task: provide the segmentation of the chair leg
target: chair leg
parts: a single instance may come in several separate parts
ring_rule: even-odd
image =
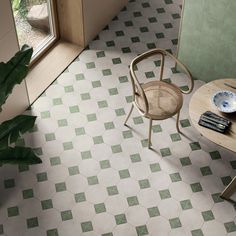
[[[124,124],[125,126],[133,110],[134,106],[132,103],[130,111],[127,116],[126,120],[125,120]]]
[[[181,133],[180,129],[179,128],[179,122],[180,114],[180,110],[177,114],[176,124],[176,128],[179,134],[180,133]]]
[[[148,146],[149,150],[152,144],[151,143],[151,138],[152,124],[152,119],[150,119],[149,122],[149,133],[148,142]]]

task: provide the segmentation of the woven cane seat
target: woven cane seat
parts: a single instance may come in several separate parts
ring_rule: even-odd
[[[183,102],[183,98],[182,94],[180,90],[176,85],[167,83],[162,81],[152,81],[154,82],[149,82],[141,85],[146,96],[148,103],[148,112],[145,116],[154,120],[161,120],[166,119],[173,116],[181,109]],[[141,96],[135,96],[135,102],[138,107],[141,111],[145,111],[145,105],[143,100]]]

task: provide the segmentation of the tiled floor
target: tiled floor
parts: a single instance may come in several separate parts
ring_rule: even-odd
[[[33,147],[43,160],[43,164],[32,166],[15,166],[7,165],[0,168],[0,235],[15,236],[23,236],[32,235],[36,236],[49,235],[69,236],[82,235],[125,236],[142,235],[165,236],[172,235],[213,236],[236,235],[236,212],[232,204],[219,198],[219,194],[236,173],[236,159],[234,154],[212,143],[200,135],[191,125],[188,115],[188,102],[191,95],[185,97],[185,102],[181,117],[181,129],[184,134],[178,134],[175,128],[175,118],[155,123],[153,127],[153,151],[147,149],[147,135],[148,121],[144,119],[135,111],[129,121],[130,129],[122,125],[130,108],[131,96],[131,86],[128,76],[128,65],[133,57],[149,48],[160,47],[176,52],[177,39],[180,17],[180,8],[181,0],[132,0],[122,12],[99,35],[77,59],[34,104],[31,111],[27,112],[38,116],[35,129],[18,142]],[[140,66],[138,73],[149,80],[153,80],[158,68],[158,61],[154,60]],[[179,79],[180,75],[172,72],[173,64],[169,64],[169,68],[165,73],[165,78],[178,82],[180,86],[187,86]],[[203,83],[195,81],[195,90]]]

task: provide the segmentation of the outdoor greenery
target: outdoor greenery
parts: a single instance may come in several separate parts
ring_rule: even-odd
[[[18,115],[12,119],[4,122],[0,125],[0,164],[10,163],[13,164],[33,164],[42,163],[41,159],[37,156],[35,154],[31,148],[19,146],[16,145],[17,140],[21,137],[22,134],[33,128],[36,118],[35,116],[22,115]],[[28,66],[33,53],[33,49],[27,45],[23,45],[20,51],[15,54],[7,63],[1,62],[0,65],[0,112],[2,111],[2,107],[5,103],[8,97],[11,93],[16,84],[20,84],[26,76],[28,72]]]

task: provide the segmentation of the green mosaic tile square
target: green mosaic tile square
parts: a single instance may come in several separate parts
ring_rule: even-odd
[[[86,197],[84,192],[82,192],[74,194],[75,202],[77,203],[86,201]]]
[[[88,222],[82,222],[81,225],[82,231],[85,232],[93,231],[93,226],[91,221],[86,221]]]
[[[192,236],[204,236],[204,235],[201,229],[196,229],[191,231]]]
[[[103,51],[98,51],[100,52],[96,52],[97,58],[105,57],[105,52]]]
[[[133,136],[132,131],[130,130],[126,130],[128,131],[123,131],[122,134],[125,140],[126,139],[134,137]]]
[[[140,162],[141,160],[140,154],[137,153],[135,154],[130,155],[130,156],[132,163]]]
[[[173,4],[173,1],[171,0],[164,0],[166,4]]]
[[[118,214],[120,215],[115,215],[115,220],[117,225],[123,224],[127,223],[127,220],[125,214]]]
[[[38,227],[39,226],[38,219],[37,217],[35,217],[27,219],[27,228],[31,228]]]
[[[120,84],[121,83],[125,83],[128,82],[128,77],[126,76],[120,76],[119,79]]]
[[[50,162],[51,166],[60,165],[61,163],[60,157],[52,157],[51,159],[50,157]]]
[[[131,21],[125,21],[124,23],[126,27],[128,27],[133,26],[133,22]]]
[[[234,221],[230,222],[224,223],[224,226],[227,232],[227,233],[236,232],[236,225]]]
[[[157,22],[157,18],[155,17],[149,17],[148,19],[149,23],[156,23]]]
[[[230,164],[235,171],[236,167],[236,160],[234,161],[230,161]]]
[[[97,119],[96,114],[94,113],[90,114],[88,114],[87,117],[88,122],[96,121]]]
[[[139,11],[137,12],[133,12],[133,16],[136,17],[141,17],[142,15],[143,14]]]
[[[120,108],[115,110],[116,116],[121,116],[125,115],[125,112],[123,108]]]
[[[181,17],[180,14],[176,13],[174,13],[173,15],[172,13],[172,18],[175,19],[179,19]]]
[[[94,144],[99,144],[104,143],[103,138],[102,136],[97,136],[92,138],[94,139],[93,140]]]
[[[41,118],[44,119],[52,117],[51,116],[49,111],[44,111],[40,113]]]
[[[66,86],[65,85],[64,90],[66,93],[74,92],[74,89],[72,85],[68,85],[70,86]]]
[[[129,170],[127,169],[123,169],[125,170],[120,170],[119,173],[120,179],[123,179],[131,177],[130,176]]]
[[[88,93],[83,93],[81,94],[80,95],[82,100],[85,101],[83,100],[87,100],[91,99],[90,94]]]
[[[141,143],[143,148],[148,147],[148,139],[145,139],[141,140]]]
[[[69,109],[70,113],[78,113],[79,112],[79,108],[76,104],[75,106],[70,106]]]
[[[34,196],[33,189],[27,189],[22,191],[23,199],[27,199],[35,197]]]
[[[221,159],[221,156],[219,152],[218,151],[214,151],[209,153],[212,160],[216,160]]]
[[[120,37],[125,35],[123,31],[116,31],[115,33],[117,37]]]
[[[47,142],[52,141],[56,139],[56,137],[54,133],[47,133],[49,134],[45,134],[45,138]]]
[[[148,235],[149,234],[148,229],[146,225],[140,225],[142,226],[138,226],[134,227],[136,228],[137,235],[139,236]]]
[[[212,175],[212,172],[209,166],[204,166],[206,167],[201,167],[200,170],[203,176]]]
[[[137,181],[139,182],[140,189],[150,188],[150,183],[148,179],[145,179]]]
[[[37,176],[37,181],[40,182],[47,181],[48,180],[47,173],[48,172],[40,172],[42,173],[37,173],[36,178]]]
[[[91,152],[89,151],[83,151],[85,152],[81,152],[82,161],[83,160],[92,158]]]
[[[33,148],[33,151],[36,153],[34,154],[41,156],[39,155],[43,155],[43,152],[41,147],[37,148]]]
[[[139,204],[139,202],[137,196],[130,196],[132,197],[128,197],[127,200],[129,206],[134,206]]]
[[[29,171],[29,165],[23,164],[19,164],[18,167],[19,172],[22,172]]]
[[[95,204],[94,206],[96,214],[103,213],[101,212],[106,212],[106,208],[104,203],[98,203],[100,204]]]
[[[62,211],[61,213],[61,217],[62,221],[65,221],[73,219],[73,216],[71,210],[65,210],[67,211]]]
[[[101,235],[103,236],[113,236],[113,233],[111,232],[107,233]]]
[[[227,186],[232,180],[233,179],[229,176],[223,176],[225,177],[221,177],[221,180],[224,186]]]
[[[110,168],[111,167],[110,162],[109,160],[103,160],[99,162],[101,170],[102,169]]]
[[[38,130],[38,126],[36,124],[33,126],[34,127],[27,131],[30,133],[37,132]]]
[[[85,134],[85,130],[84,127],[79,127],[81,128],[76,128],[75,131],[76,136],[84,135]]]
[[[173,219],[169,219],[169,222],[172,229],[178,228],[182,226],[181,222],[179,218],[171,218]]]
[[[164,33],[156,33],[156,38],[158,39],[165,38],[165,37]]]
[[[15,187],[15,180],[13,179],[7,179],[5,180],[4,181],[4,188],[6,189]]]
[[[53,106],[60,105],[63,103],[61,98],[54,98],[53,101]]]
[[[190,121],[187,119],[182,119],[184,120],[180,120],[180,124],[182,128],[185,128],[191,126]]]
[[[137,36],[135,37],[131,37],[132,44],[133,43],[140,42],[140,38]]]
[[[216,219],[215,218],[212,211],[210,210],[202,212],[202,216],[204,220],[204,221],[208,221]]]
[[[141,33],[149,32],[149,31],[148,27],[144,26],[145,27],[140,27],[139,29]]]
[[[151,172],[156,172],[161,171],[161,168],[159,163],[152,163],[151,165],[150,163],[150,168]]]
[[[187,166],[192,164],[192,163],[189,157],[182,157],[184,158],[180,158],[180,163],[181,161],[182,166]]]
[[[165,190],[161,190],[160,189],[159,194],[162,200],[164,199],[171,198],[171,195],[169,190],[167,189],[163,189]]]
[[[133,96],[126,96],[125,98],[127,103],[131,103],[133,100]]]
[[[53,203],[51,199],[49,199],[41,201],[41,206],[43,210],[45,210],[53,208]]]
[[[16,206],[8,208],[7,209],[8,217],[12,217],[20,215],[19,214],[19,208]]]
[[[64,182],[59,182],[61,183],[56,183],[55,186],[56,192],[60,192],[65,191],[67,190],[66,185],[66,183]]]
[[[115,127],[113,122],[106,122],[105,124],[104,122],[104,126],[106,130],[114,129]]]
[[[158,207],[152,207],[147,209],[148,211],[149,216],[152,217],[160,216],[160,213]]]
[[[121,49],[123,53],[130,53],[131,51],[132,50],[128,47],[124,47]]]
[[[102,70],[103,77],[104,76],[108,76],[112,74],[111,70],[109,69],[106,69]]]
[[[115,66],[117,64],[121,64],[122,63],[121,58],[114,58],[113,57],[112,62]]]
[[[147,78],[154,78],[155,76],[154,72],[152,71],[148,71],[150,72],[145,72],[146,79]]]
[[[199,143],[197,142],[193,142],[189,144],[192,150],[193,151],[202,149],[201,148],[201,147]]]
[[[171,41],[173,45],[177,45],[178,43],[178,39],[172,39]]]
[[[155,61],[154,62],[154,63],[156,67],[160,67],[161,63],[161,60],[157,60]]]
[[[182,179],[179,173],[174,173],[170,174],[171,181],[173,182],[177,182],[182,180]]]
[[[225,201],[220,197],[221,193],[213,193],[215,194],[211,194],[212,198],[214,202],[215,203],[219,203]]]
[[[58,123],[59,128],[60,127],[64,127],[68,125],[68,123],[66,119],[62,119],[57,121]]]
[[[118,93],[118,92],[117,88],[112,88],[107,91],[109,91],[109,95],[112,96],[119,94]]]
[[[117,195],[119,193],[117,187],[118,186],[109,186],[108,188],[107,186],[107,191],[109,196]]]
[[[163,24],[166,30],[167,29],[173,28],[173,25],[170,23],[165,23]]]
[[[112,152],[113,154],[122,152],[122,150],[121,145],[117,144],[119,145],[115,145],[111,146]]]
[[[147,43],[146,45],[148,49],[155,49],[156,48],[156,44],[154,43]]]
[[[3,226],[4,225],[0,224],[0,235],[5,233],[4,232]]]
[[[63,143],[63,146],[64,150],[69,150],[73,149],[73,143],[71,142],[67,142]]]
[[[87,178],[88,184],[91,185],[95,185],[99,183],[97,176],[91,176]]]
[[[140,116],[136,117],[134,117],[133,120],[135,125],[142,124],[143,122],[143,118]]]
[[[200,183],[192,183],[194,184],[190,184],[191,188],[193,192],[198,192],[202,191],[202,187]]]
[[[162,129],[160,125],[153,125],[152,128],[153,133],[157,133],[162,132]]]
[[[112,39],[111,41],[107,41],[106,43],[107,47],[114,47],[115,45],[115,43]]]
[[[173,133],[175,134],[170,134],[170,135],[172,142],[176,142],[181,140],[181,137],[179,133]]]
[[[68,168],[68,171],[70,176],[79,174],[79,170],[78,166],[72,166]]]
[[[95,88],[101,87],[101,82],[99,81],[92,81],[92,87]]]
[[[161,14],[159,13],[165,13],[165,9],[163,8],[157,8],[156,11],[157,9],[157,13]]]
[[[88,62],[90,63],[86,63],[86,65],[87,69],[91,69],[95,68],[95,63],[93,62]]]
[[[162,157],[170,156],[171,154],[170,148],[164,148],[160,149],[160,150]]]
[[[186,210],[191,209],[193,208],[190,200],[188,199],[186,200],[184,200],[180,201],[180,203],[182,210]]]
[[[47,230],[47,236],[59,236],[57,229],[49,229],[51,230]]]
[[[108,105],[107,101],[103,100],[104,101],[98,101],[97,103],[99,108],[103,108],[108,107]]]
[[[145,3],[142,3],[142,7],[145,8],[149,8],[150,6],[151,5],[147,2],[143,2]]]
[[[84,80],[85,78],[84,74],[82,73],[78,74],[75,75],[77,81],[80,80]]]

